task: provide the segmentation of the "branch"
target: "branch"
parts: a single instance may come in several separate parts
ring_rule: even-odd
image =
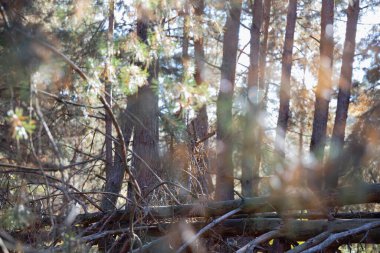
[[[215,226],[222,221],[235,214],[242,210],[240,209],[242,208],[238,208],[236,209],[231,211],[216,219],[206,226],[199,231],[182,245],[176,252],[176,253],[180,253],[182,252],[198,238],[207,231],[214,227]]]
[[[335,242],[337,242],[350,236],[360,234],[369,230],[380,226],[380,221],[376,221],[361,226],[357,228],[351,229],[347,231],[342,232],[330,235],[325,241],[318,245],[313,247],[308,250],[304,251],[306,253],[321,252],[326,248]]]
[[[327,231],[324,232],[314,237],[309,239],[304,243],[296,247],[295,247],[291,250],[287,251],[287,253],[298,253],[303,252],[308,249],[317,245],[323,241],[330,236],[331,232]]]
[[[236,252],[237,253],[253,252],[256,246],[257,246],[260,244],[275,238],[278,237],[279,233],[279,227],[278,229],[271,231],[268,232],[259,236],[252,241],[247,244]]]

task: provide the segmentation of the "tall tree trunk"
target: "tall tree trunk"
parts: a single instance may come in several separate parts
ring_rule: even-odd
[[[217,165],[216,192],[216,199],[223,200],[234,199],[234,171],[232,157],[233,147],[232,124],[232,104],[234,88],[236,68],[236,63],[239,35],[242,0],[231,0],[230,10],[228,12],[223,41],[223,53],[221,71],[221,79],[220,88],[217,101]]]
[[[160,168],[158,149],[159,136],[158,103],[158,96],[155,94],[153,86],[158,77],[158,59],[152,59],[148,67],[149,76],[148,77],[147,84],[138,88],[136,103],[133,109],[136,118],[136,122],[134,126],[133,151],[132,162],[132,166],[143,195],[147,193],[156,181],[149,169],[150,168],[156,170]],[[148,32],[151,27],[150,21],[145,17],[140,17],[137,22],[137,34],[140,40],[148,45]],[[158,174],[162,174],[159,171]]]
[[[204,78],[205,62],[205,57],[203,43],[203,36],[198,37],[194,39],[194,47],[195,69],[195,73],[194,75],[196,83],[199,86],[203,84],[205,80]],[[197,113],[197,116],[195,120],[196,132],[197,138],[201,139],[207,135],[208,131],[208,124],[207,109],[205,104]],[[198,0],[194,6],[195,14],[199,19],[203,15],[204,9],[204,0]]]
[[[277,124],[275,145],[276,151],[280,156],[285,157],[285,140],[289,117],[289,113],[290,91],[291,87],[290,84],[291,76],[292,60],[294,37],[296,20],[297,16],[297,0],[289,0],[287,15],[287,20],[285,37],[284,46],[282,57],[282,70],[281,75],[280,98],[280,105],[278,119]]]
[[[360,0],[354,0],[349,2],[347,10],[347,17],[346,32],[343,53],[341,70],[339,82],[339,89],[335,119],[331,141],[330,154],[330,159],[339,159],[340,155],[342,154],[344,142],[347,117],[352,84],[352,77],[356,40],[356,34],[360,8]],[[336,187],[338,183],[339,172],[338,168],[331,168],[333,171],[326,171],[325,179],[327,188],[332,189]]]
[[[111,116],[107,112],[105,116],[106,132],[105,146],[106,152],[106,177],[105,192],[109,192],[118,194],[120,192],[124,173],[124,169],[119,162],[114,164],[113,159],[113,152],[112,148],[113,144],[112,137],[112,121]],[[113,54],[113,44],[114,22],[114,1],[112,0],[109,3],[109,15],[108,20],[109,26],[107,36],[107,46],[108,50],[105,69],[105,97],[108,104],[112,107],[112,79],[111,62]],[[115,208],[117,200],[117,196],[114,194],[105,194],[102,199],[101,207],[105,210],[110,210]],[[117,157],[115,154],[115,160]]]
[[[268,46],[269,31],[270,19],[272,0],[264,0],[263,13],[263,29],[262,27],[263,38],[261,43],[259,63],[259,86],[262,91],[264,91],[264,95],[262,104],[262,108],[264,108],[266,101],[265,91],[267,90],[266,75],[266,62]]]
[[[101,205],[102,209],[105,211],[116,209],[117,200],[118,198],[116,194],[119,194],[121,189],[125,168],[121,156],[121,148],[119,144],[115,149],[119,151],[113,157],[112,122],[111,115],[106,111],[105,118],[105,134],[106,132],[105,141],[106,163],[106,181],[104,191],[107,193],[114,193],[112,194],[104,194],[102,198]],[[110,0],[109,3],[108,23],[109,25],[107,35],[107,55],[104,73],[105,83],[105,98],[111,109],[112,107],[112,66],[114,25],[114,0]],[[99,252],[105,252],[113,245],[114,239],[109,236],[104,238],[98,242]],[[115,162],[112,160],[115,159]]]
[[[259,100],[260,87],[258,86],[259,78],[259,65],[260,43],[260,31],[262,23],[263,8],[262,4],[262,0],[255,0],[252,9],[253,16],[252,17],[250,49],[250,65],[248,75],[248,92],[246,120],[245,126],[242,165],[242,177],[241,181],[242,187],[242,192],[244,196],[249,196],[258,195],[259,172],[259,168],[257,165],[257,158],[259,157],[260,147],[258,144],[259,136],[259,129],[257,117],[259,116]]]
[[[197,86],[204,84],[205,80],[204,76],[205,66],[205,56],[203,42],[203,35],[194,39],[194,47],[195,69],[195,73],[194,75]],[[209,166],[207,154],[208,152],[208,142],[207,140],[203,142],[203,151],[199,158],[200,181],[202,185],[204,191],[207,195],[213,189],[211,177],[209,173]],[[207,136],[208,132],[208,123],[207,106],[205,103],[197,112],[196,118],[194,120],[194,125],[195,127],[194,132],[198,140],[202,139]],[[194,11],[199,20],[201,20],[204,13],[204,9],[205,5],[203,0],[197,0],[194,4]]]
[[[278,119],[277,123],[275,145],[276,152],[280,157],[285,157],[286,135],[287,128],[289,119],[290,99],[290,95],[291,85],[290,86],[292,63],[293,49],[295,28],[297,16],[297,0],[289,0],[288,4],[287,15],[287,19],[283,51],[282,56],[281,82],[280,91],[280,103]],[[274,252],[284,252],[289,246],[286,242],[280,239],[275,239],[273,244],[273,248]]]
[[[189,43],[190,37],[189,39],[190,19],[190,15],[189,17],[190,11],[189,0],[185,0],[185,7],[183,25],[183,32],[182,51],[182,55],[183,75],[183,79],[185,79],[187,74],[188,74],[189,62],[189,52],[188,54],[189,48]]]
[[[334,1],[328,0],[322,0],[321,21],[320,55],[320,64],[318,76],[318,82],[316,92],[316,97],[314,114],[312,136],[310,146],[310,151],[314,154],[318,161],[323,162],[325,144],[326,140],[326,134],[330,97],[332,86],[332,73],[333,51],[334,45],[333,32],[334,10]],[[323,171],[319,168],[312,170],[308,170],[308,186],[315,190],[320,190],[322,186]]]

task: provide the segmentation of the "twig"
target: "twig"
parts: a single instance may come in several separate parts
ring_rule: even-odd
[[[0,163],[0,167],[13,168],[16,169],[20,170],[20,172],[30,171],[34,171],[38,172],[42,170],[45,172],[57,172],[57,171],[69,169],[76,166],[81,165],[92,162],[98,160],[103,156],[101,155],[88,160],[83,161],[67,165],[63,166],[61,167],[63,168],[51,168],[41,167],[37,168],[26,166],[21,165],[4,163]]]
[[[74,102],[67,100],[64,99],[54,94],[41,90],[36,90],[36,93],[40,93],[46,96],[54,98],[57,102],[60,102],[65,104],[69,104],[75,106],[88,108],[95,109],[101,109],[105,107],[101,106],[92,106],[84,104],[82,104]]]
[[[199,231],[182,245],[176,252],[177,253],[183,252],[187,247],[191,244],[199,237],[207,231],[209,230],[222,221],[235,214],[241,211],[242,210],[240,206],[239,208],[233,210],[216,219],[206,226]]]
[[[132,251],[132,253],[138,253],[151,252],[150,250],[153,248],[159,246],[157,245],[163,244],[167,239],[168,241],[168,236],[166,235],[146,244],[139,248]]]
[[[213,131],[209,133],[201,139],[196,142],[196,145],[198,145],[203,142],[210,138],[216,134],[216,131]]]
[[[253,252],[254,248],[260,244],[267,241],[272,239],[278,236],[279,234],[279,228],[275,229],[277,230],[270,231],[266,233],[259,236],[252,241],[247,244],[243,247],[239,249],[236,253]]]

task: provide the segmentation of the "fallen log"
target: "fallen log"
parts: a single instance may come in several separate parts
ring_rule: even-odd
[[[343,187],[331,193],[323,193],[317,194],[301,192],[297,194],[286,195],[277,193],[277,194],[270,196],[250,198],[216,202],[217,201],[206,202],[202,202],[191,204],[164,206],[152,206],[144,207],[141,211],[145,214],[158,219],[167,219],[179,217],[185,218],[196,217],[211,217],[220,216],[237,208],[241,208],[240,214],[250,214],[268,212],[276,212],[281,213],[288,210],[320,210],[329,206],[340,206],[370,203],[380,203],[380,184],[364,184],[353,187]],[[130,209],[107,212],[99,212],[79,215],[74,224],[89,224],[100,220],[106,215],[112,216],[112,221],[128,221]]]
[[[301,220],[292,220],[284,221],[280,219],[254,218],[246,219],[230,219],[220,222],[213,230],[203,234],[203,237],[211,237],[216,234],[226,237],[250,236],[255,237],[275,231],[275,237],[301,242],[320,235],[327,235],[322,239],[324,240],[330,235],[339,235],[343,232],[350,234],[350,230],[354,231],[352,236],[340,241],[339,244],[352,243],[380,243],[380,228],[377,227],[369,230],[363,229],[367,224],[373,224],[380,221],[380,219],[367,219],[335,220],[331,221],[325,220],[313,220],[309,221]],[[173,224],[165,223],[159,225],[172,232],[170,233],[165,233],[156,228],[151,228],[146,231],[146,235],[152,238],[160,238],[143,246],[141,252],[159,252],[165,249],[165,252],[174,252],[178,249],[169,246],[173,240],[185,240],[185,238],[178,238],[180,233],[174,228],[180,224],[178,223]],[[193,223],[189,223],[196,231],[202,228],[207,224],[203,222],[197,222]],[[355,231],[361,229],[361,231]],[[140,252],[138,249],[136,252]]]
[[[331,221],[325,220],[311,220],[307,221],[303,220],[289,220],[266,218],[248,218],[246,219],[229,219],[221,222],[209,232],[205,233],[206,237],[212,234],[219,234],[225,236],[257,236],[275,230],[280,226],[279,236],[294,241],[304,241],[325,231],[329,231],[332,233],[342,232],[351,229],[376,221],[380,221],[380,219],[355,219],[343,220],[339,219]],[[148,236],[158,237],[164,234],[164,230],[168,231],[180,223],[160,223],[160,228],[151,225],[145,232]],[[376,239],[374,242],[380,242],[380,229],[377,228],[370,231],[371,238]],[[189,224],[197,231],[208,224],[204,222],[190,222]]]

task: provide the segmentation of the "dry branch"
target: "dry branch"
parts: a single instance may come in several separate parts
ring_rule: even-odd
[[[181,246],[176,252],[177,253],[183,252],[184,250],[198,238],[207,231],[215,226],[222,221],[242,210],[239,208],[236,209],[231,211],[216,219],[212,222],[200,230],[192,237]]]
[[[262,243],[263,243],[272,239],[273,239],[279,235],[279,231],[277,228],[276,230],[270,231],[266,233],[259,236],[249,243],[240,249],[235,253],[238,253],[253,252],[254,248]]]
[[[354,235],[360,234],[364,232],[367,232],[372,229],[380,226],[380,221],[375,221],[370,223],[362,225],[362,226],[355,228],[342,232],[334,234],[332,234],[324,241],[318,245],[315,246],[307,250],[306,250],[302,252],[309,253],[320,252],[335,242],[339,242],[341,240],[351,236]]]
[[[287,251],[287,253],[296,253],[303,252],[308,249],[317,245],[326,239],[331,233],[328,231],[326,231],[314,237],[309,239],[304,243],[296,247],[291,250]]]

